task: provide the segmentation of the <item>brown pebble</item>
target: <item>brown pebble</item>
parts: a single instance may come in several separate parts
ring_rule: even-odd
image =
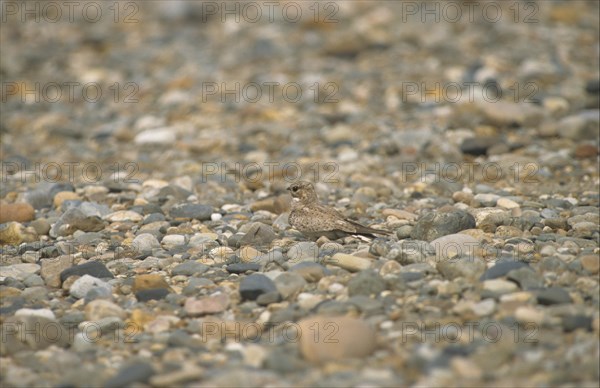
[[[582,257],[581,257],[580,261],[584,269],[585,269],[593,274],[597,274],[599,272],[600,266],[600,257],[596,255],[586,255]]]
[[[589,144],[581,144],[576,147],[575,152],[575,157],[583,159],[584,158],[588,158],[597,156],[599,151],[597,147],[593,145]]]
[[[166,289],[172,291],[169,285],[161,275],[155,274],[145,274],[143,275],[139,275],[135,277],[132,289],[135,293],[143,290],[156,289]]]
[[[35,215],[35,210],[30,204],[26,203],[14,203],[10,204],[0,204],[0,224],[9,222],[13,221],[20,222],[28,222],[34,219]]]

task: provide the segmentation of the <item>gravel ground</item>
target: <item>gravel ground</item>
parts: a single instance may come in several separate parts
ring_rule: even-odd
[[[1,2],[0,73],[2,79],[0,224],[0,381],[3,386],[137,386],[597,386],[599,381],[599,53],[599,3],[595,1],[415,2],[408,1],[158,2],[5,2]],[[288,226],[289,184],[299,178],[314,181],[321,200],[356,221],[395,232],[368,242],[353,238],[311,241]]]

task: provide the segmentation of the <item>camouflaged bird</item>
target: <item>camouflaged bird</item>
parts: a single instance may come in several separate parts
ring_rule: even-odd
[[[291,211],[289,217],[289,224],[295,229],[299,231],[307,237],[315,239],[321,236],[324,236],[331,240],[337,239],[348,236],[363,236],[371,238],[376,238],[374,234],[389,235],[391,231],[370,228],[348,219],[335,209],[319,204],[318,198],[313,185],[307,181],[298,181],[287,188],[290,192],[292,196],[292,202]]]

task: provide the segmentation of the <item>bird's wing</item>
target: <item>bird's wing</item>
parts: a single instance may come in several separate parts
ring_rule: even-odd
[[[349,233],[356,233],[357,231],[355,226],[348,222],[342,214],[333,208],[322,205],[315,205],[312,210],[323,220],[323,231],[341,231]]]
[[[392,232],[382,229],[377,229],[365,226],[354,221],[347,219],[345,219],[345,221],[352,225],[356,230],[356,233],[363,234],[371,234],[375,233],[383,235],[390,235]]]

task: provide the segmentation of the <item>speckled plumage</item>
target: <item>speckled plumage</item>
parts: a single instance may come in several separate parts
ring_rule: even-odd
[[[352,235],[360,235],[372,238],[377,237],[373,234],[389,235],[392,232],[367,227],[346,218],[338,211],[330,207],[319,204],[318,198],[312,183],[305,181],[299,181],[287,187],[293,197],[289,221],[291,226],[308,237],[313,238],[324,236],[332,240]]]

